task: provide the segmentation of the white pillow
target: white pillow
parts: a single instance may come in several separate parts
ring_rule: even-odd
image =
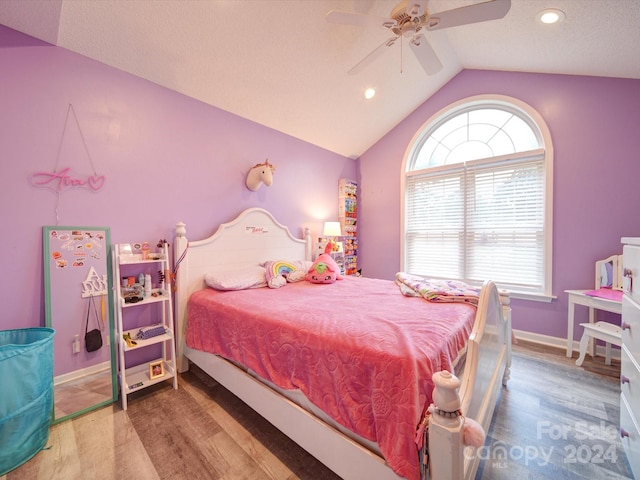
[[[211,273],[205,275],[205,281],[206,285],[217,290],[239,290],[263,287],[267,286],[265,275],[265,268],[261,266],[251,266],[234,270],[230,270]]]

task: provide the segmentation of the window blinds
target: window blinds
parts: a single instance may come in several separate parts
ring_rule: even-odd
[[[545,198],[545,177],[544,152],[534,154],[502,161],[495,158],[459,164],[452,167],[411,172],[407,174],[406,195],[407,200],[406,219],[406,270],[411,273],[427,276],[458,279],[472,283],[480,283],[489,278],[502,288],[528,292],[541,292],[544,286]]]

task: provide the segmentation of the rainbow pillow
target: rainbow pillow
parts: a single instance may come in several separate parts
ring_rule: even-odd
[[[307,269],[308,269],[311,262],[301,261],[289,261],[280,260],[276,261],[269,261],[262,264],[265,268],[265,277],[267,284],[270,288],[279,288],[283,286],[288,282],[291,283],[303,280],[305,279]]]

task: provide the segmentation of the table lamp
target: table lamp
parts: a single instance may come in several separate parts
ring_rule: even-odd
[[[324,222],[323,235],[325,237],[326,241],[332,243],[332,251],[336,252],[341,250],[341,242],[337,242],[335,239],[342,236],[340,222],[336,221],[328,221]]]

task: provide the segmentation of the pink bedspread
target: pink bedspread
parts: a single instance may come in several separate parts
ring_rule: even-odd
[[[217,354],[240,363],[284,389],[299,389],[316,405],[345,427],[363,437],[377,443],[389,466],[399,475],[412,480],[419,480],[418,457],[414,441],[416,429],[424,409],[431,403],[432,373],[445,369],[453,371],[453,362],[464,347],[473,325],[476,308],[467,304],[435,304],[418,297],[404,297],[393,281],[348,277],[331,285],[318,285],[303,281],[277,289],[264,288],[223,292],[207,289],[195,293],[190,299],[186,342],[189,347]]]

